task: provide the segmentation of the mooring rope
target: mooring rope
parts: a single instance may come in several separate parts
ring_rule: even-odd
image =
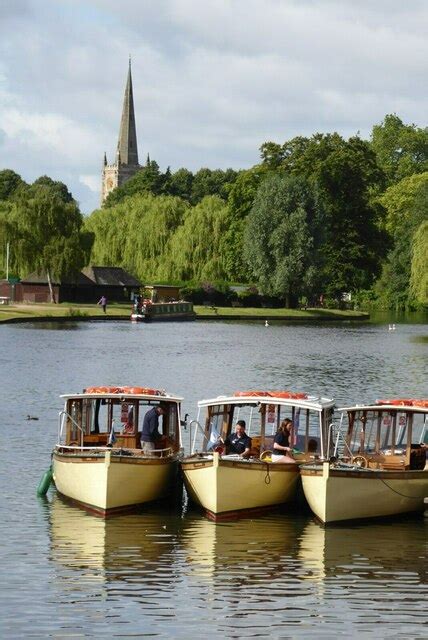
[[[386,487],[398,495],[409,499],[415,499],[420,500],[422,499],[421,496],[410,496],[403,494],[389,486],[382,478],[378,478]]]

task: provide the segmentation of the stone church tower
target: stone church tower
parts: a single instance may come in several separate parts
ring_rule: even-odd
[[[104,202],[108,194],[115,188],[123,184],[139,170],[136,130],[133,95],[131,68],[131,60],[130,60],[124,97],[121,121],[116,156],[115,164],[108,164],[106,154],[104,154],[102,177],[101,204]]]

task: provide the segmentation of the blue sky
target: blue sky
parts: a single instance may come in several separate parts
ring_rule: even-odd
[[[428,22],[428,3],[422,0],[406,3],[394,0],[201,0],[84,0],[2,0],[0,7],[0,168],[12,168],[29,182],[44,174],[66,182],[86,214],[98,206],[103,152],[113,161],[118,132],[128,58],[131,53],[140,162],[150,153],[164,171],[169,164],[174,171],[180,167],[245,168],[258,162],[260,145],[267,140],[281,142],[296,135],[336,131],[347,137],[359,132],[364,138],[386,114],[395,112],[405,121],[426,127],[428,40],[425,33]]]

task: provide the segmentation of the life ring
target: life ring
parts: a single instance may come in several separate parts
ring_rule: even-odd
[[[308,395],[305,393],[294,392],[288,391],[270,391],[269,394],[270,396],[279,398],[300,400],[307,399]]]
[[[85,393],[90,394],[115,394],[120,392],[120,388],[118,387],[99,386],[97,387],[87,387],[84,391]]]
[[[413,406],[417,407],[428,408],[428,399],[417,399],[413,400]]]
[[[269,396],[271,395],[269,391],[238,391],[234,393],[235,398],[236,397],[264,397]]]
[[[96,387],[87,387],[84,391],[84,393],[89,394],[113,394],[136,395],[145,395],[164,396],[166,395],[164,390],[150,388],[136,387],[117,387],[100,386]]]
[[[137,395],[147,395],[164,396],[166,391],[162,390],[150,388],[135,387],[121,387],[120,393],[126,394]]]
[[[415,401],[416,400],[407,398],[405,399],[400,399],[397,398],[393,399],[385,399],[377,400],[377,404],[381,405],[402,406],[414,406]]]

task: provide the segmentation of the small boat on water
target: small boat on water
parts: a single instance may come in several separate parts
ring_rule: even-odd
[[[404,399],[386,399],[370,405],[359,405],[338,409],[341,413],[340,425],[331,429],[328,439],[324,439],[320,462],[302,465],[300,470],[305,497],[315,515],[323,523],[394,515],[409,512],[424,510],[424,499],[428,494],[428,468],[426,463],[428,416],[428,400]]]
[[[314,459],[321,448],[320,437],[314,438],[312,434],[327,434],[334,406],[334,400],[285,391],[245,391],[198,402],[198,418],[190,423],[190,455],[181,461],[185,485],[191,499],[205,510],[208,517],[214,520],[223,520],[249,516],[266,511],[293,500],[299,479],[299,464]],[[288,418],[294,425],[291,437],[295,448],[292,459],[285,456],[276,463],[274,452],[274,437],[282,422]],[[228,451],[224,444],[229,442],[237,421],[244,422],[252,444],[247,457]],[[206,411],[204,428],[199,423],[200,411]]]
[[[52,455],[53,479],[59,493],[94,513],[105,516],[166,497],[171,493],[178,478],[180,453],[181,449],[180,412],[182,398],[170,395],[162,390],[139,387],[100,387],[87,387],[82,393],[61,396],[65,402],[64,409],[60,412],[58,440]],[[149,453],[143,453],[140,443],[140,434],[145,414],[160,405],[163,410],[159,425],[160,438],[155,444],[155,449]]]

